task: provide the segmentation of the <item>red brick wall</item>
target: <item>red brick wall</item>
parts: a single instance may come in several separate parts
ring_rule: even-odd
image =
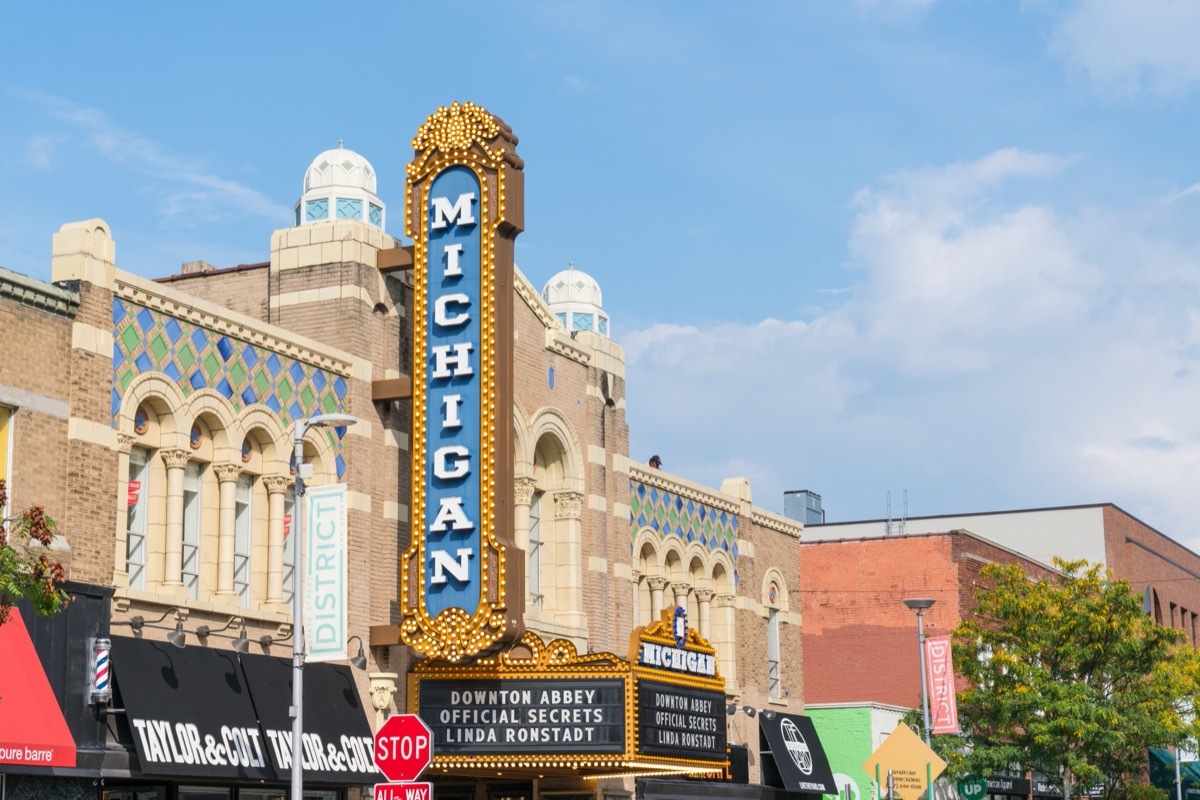
[[[1135,592],[1143,593],[1148,586],[1152,592],[1152,615],[1162,624],[1183,630],[1189,641],[1196,646],[1200,612],[1200,556],[1112,505],[1103,508],[1106,561],[1113,575],[1128,581]]]
[[[974,592],[984,584],[978,572],[988,562],[1020,562],[1033,577],[1048,576],[1052,571],[964,531],[885,538],[803,543],[800,549],[802,588],[805,703],[825,703],[870,701],[912,707],[920,704],[919,656],[916,615],[901,603],[905,598],[928,597],[937,601],[924,615],[925,634],[931,636],[950,634],[964,615],[972,612]]]

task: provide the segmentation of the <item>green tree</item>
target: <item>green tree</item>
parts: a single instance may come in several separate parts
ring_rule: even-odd
[[[1196,737],[1195,699],[1200,685],[1200,657],[1179,631],[1156,624],[1143,612],[1142,599],[1124,580],[1115,580],[1099,565],[1055,559],[1060,576],[1033,581],[1017,564],[989,564],[980,573],[988,585],[977,592],[974,615],[960,623],[954,634],[954,662],[957,675],[967,684],[957,697],[963,735],[935,737],[935,744],[956,774],[984,774],[1013,765],[1037,772],[1058,783],[1067,799],[1100,787],[1106,799],[1122,797],[1144,782],[1148,746],[1172,746]]]
[[[53,542],[55,523],[40,506],[34,506],[4,520],[0,530],[0,624],[7,622],[13,605],[23,598],[29,600],[35,612],[41,615],[49,615],[58,611],[67,602],[67,596],[62,587],[65,581],[65,571],[61,562],[49,556],[45,549]],[[7,483],[0,478],[0,509],[7,505]],[[31,541],[42,547],[29,547]]]

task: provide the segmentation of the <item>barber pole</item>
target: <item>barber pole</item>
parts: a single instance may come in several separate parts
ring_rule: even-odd
[[[111,659],[111,641],[106,638],[98,638],[93,640],[92,649],[92,666],[91,699],[93,703],[106,703],[111,700],[112,693],[110,677]]]

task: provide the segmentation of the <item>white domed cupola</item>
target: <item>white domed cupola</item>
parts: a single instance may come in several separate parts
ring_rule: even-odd
[[[295,206],[296,226],[346,219],[359,220],[384,231],[386,210],[384,204],[376,194],[376,174],[370,163],[361,155],[344,147],[340,140],[338,147],[321,153],[312,161],[305,175],[303,196]]]
[[[568,331],[593,331],[606,337],[610,336],[609,317],[602,309],[602,293],[599,285],[589,274],[574,269],[573,264],[569,264],[568,269],[551,277],[542,290],[543,298]]]

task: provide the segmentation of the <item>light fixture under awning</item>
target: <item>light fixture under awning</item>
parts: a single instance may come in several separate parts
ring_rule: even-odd
[[[4,666],[0,671],[0,764],[14,764],[44,767],[76,767],[76,746],[19,610],[13,607],[9,620],[0,627],[0,661]]]

